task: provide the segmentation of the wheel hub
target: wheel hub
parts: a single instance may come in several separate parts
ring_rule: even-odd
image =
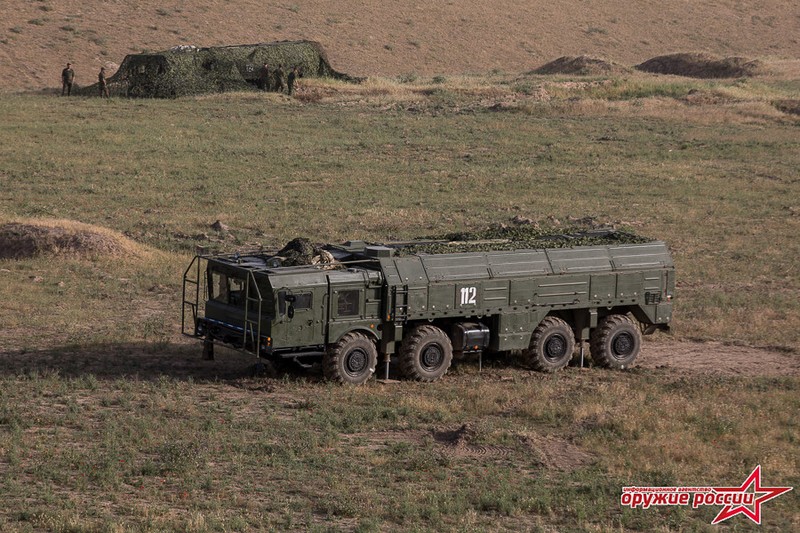
[[[545,358],[550,361],[558,361],[565,355],[567,344],[566,340],[561,334],[556,334],[547,339],[544,352]]]
[[[437,369],[444,361],[444,355],[443,351],[439,345],[434,343],[427,346],[422,350],[421,365],[428,371]]]
[[[623,332],[616,336],[612,341],[613,354],[619,358],[622,358],[631,354],[634,348],[634,341],[632,336],[628,332]]]
[[[362,349],[355,349],[348,353],[345,359],[345,371],[352,376],[357,376],[364,372],[368,363],[368,356]]]

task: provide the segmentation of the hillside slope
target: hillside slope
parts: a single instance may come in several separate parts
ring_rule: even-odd
[[[800,56],[800,8],[794,0],[763,0],[745,3],[738,0],[700,0],[688,2],[639,1],[634,4],[623,0],[589,3],[584,0],[562,0],[556,3],[537,0],[464,0],[433,3],[421,0],[389,2],[378,0],[144,0],[5,0],[0,8],[4,20],[0,32],[0,90],[35,90],[60,86],[59,73],[65,62],[72,61],[80,86],[92,83],[101,64],[114,69],[127,54],[187,44],[200,46],[252,43],[286,39],[310,39],[320,41],[327,49],[334,68],[356,75],[443,74],[529,70],[562,55],[588,54],[607,57],[630,65],[661,54],[679,51],[709,52],[721,55],[788,58]]]

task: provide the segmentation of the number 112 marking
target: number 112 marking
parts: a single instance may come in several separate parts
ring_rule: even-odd
[[[476,299],[477,291],[476,287],[463,287],[460,289],[461,301],[461,305],[476,305]]]

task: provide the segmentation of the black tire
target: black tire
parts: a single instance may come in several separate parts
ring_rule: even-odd
[[[360,385],[366,382],[374,373],[377,363],[377,350],[374,342],[363,333],[352,332],[343,336],[337,343],[329,345],[323,358],[323,372],[326,378],[346,384]]]
[[[453,353],[451,340],[444,331],[437,327],[430,325],[423,325],[417,327],[404,338],[400,346],[399,359],[401,374],[410,379],[426,382],[434,382],[446,374],[452,362]]]
[[[566,366],[572,357],[575,347],[575,341],[574,334],[570,326],[562,319],[550,316],[544,319],[533,332],[529,346],[525,353],[526,358],[535,370],[543,372],[555,372]]]
[[[616,369],[624,369],[631,366],[640,352],[642,341],[641,331],[627,315],[615,314],[608,316],[601,320],[597,327],[590,333],[590,348],[592,360],[599,366]]]

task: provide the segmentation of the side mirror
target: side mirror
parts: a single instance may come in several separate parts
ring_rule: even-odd
[[[296,296],[291,294],[285,296],[285,301],[292,303],[296,301]]]
[[[295,312],[294,307],[290,304],[287,309],[287,315],[290,319],[294,317]]]

